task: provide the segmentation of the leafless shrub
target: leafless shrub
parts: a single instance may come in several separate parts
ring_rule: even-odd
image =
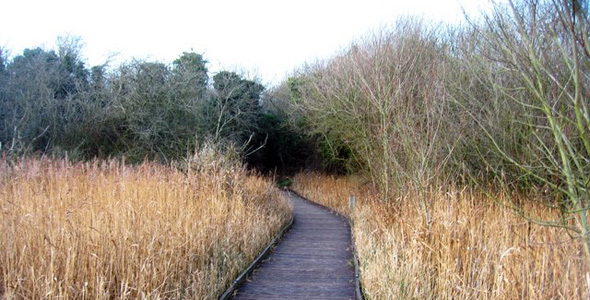
[[[314,132],[322,133],[330,143],[340,142],[351,149],[353,161],[366,170],[374,182],[384,193],[384,198],[388,199],[390,190],[394,187],[400,189],[410,186],[418,186],[439,172],[447,152],[440,140],[444,133],[444,119],[447,102],[444,79],[446,65],[445,44],[436,30],[417,20],[403,19],[390,28],[379,31],[329,61],[314,65],[305,70],[298,79],[299,83],[292,86],[296,105],[304,114]]]

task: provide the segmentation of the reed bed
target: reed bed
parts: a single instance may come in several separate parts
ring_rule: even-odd
[[[248,173],[243,167],[237,166],[195,171],[181,171],[177,168],[148,163],[132,167],[116,161],[95,161],[87,163],[69,163],[63,160],[37,159],[24,159],[14,163],[0,162],[0,299],[216,299],[291,217],[291,208],[288,202],[268,180]]]
[[[379,195],[356,177],[334,177],[317,174],[299,174],[294,180],[293,189],[312,200],[333,208],[349,217],[353,224],[353,233],[360,259],[361,282],[367,299],[588,299],[589,294],[586,281],[582,245],[571,238],[563,229],[546,227],[532,224],[501,205],[502,196],[491,200],[489,195],[469,189],[432,184],[420,195],[411,191],[388,204],[377,200]],[[555,217],[555,212],[523,201],[529,210],[544,218]],[[421,204],[424,198],[432,201],[430,223]],[[353,212],[347,207],[350,194],[356,194],[356,206]]]

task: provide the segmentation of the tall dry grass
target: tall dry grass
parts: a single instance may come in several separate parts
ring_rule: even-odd
[[[162,298],[215,299],[272,238],[291,216],[291,207],[267,179],[250,175],[241,167],[184,173],[175,168],[149,163],[131,167],[115,161],[98,161],[72,164],[63,160],[25,159],[10,165],[5,161],[0,162],[0,299],[157,299]]]
[[[301,174],[295,177],[293,188],[305,196],[347,215],[353,221],[353,232],[360,258],[361,280],[367,299],[587,299],[589,295],[587,288],[581,242],[574,240],[563,230],[531,224],[499,204],[503,199],[492,199],[484,193],[465,188],[449,187],[433,184],[426,189],[423,196],[433,200],[431,209],[432,221],[428,223],[416,194],[404,194],[396,206],[378,201],[378,195],[358,178],[350,177],[333,177],[316,174]],[[544,218],[557,217],[556,212],[523,201],[529,210]],[[348,208],[349,194],[356,194],[356,206],[353,213]]]

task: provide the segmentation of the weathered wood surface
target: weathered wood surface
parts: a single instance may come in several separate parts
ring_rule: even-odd
[[[294,208],[294,223],[291,229],[283,236],[282,240],[267,259],[258,268],[254,270],[251,276],[238,290],[233,299],[243,300],[248,299],[355,299],[355,273],[349,224],[338,216],[323,208],[299,197],[292,193],[288,193]]]

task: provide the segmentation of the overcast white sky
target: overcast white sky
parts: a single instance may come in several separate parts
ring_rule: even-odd
[[[251,75],[258,75],[264,83],[275,83],[305,62],[328,57],[369,31],[392,22],[400,15],[420,15],[429,20],[452,22],[462,19],[462,7],[471,12],[487,5],[486,0],[388,0],[333,1],[315,0],[282,1],[278,0],[250,0],[186,1],[182,0],[144,1],[106,0],[100,1],[62,0],[7,0],[0,5],[0,46],[10,50],[13,55],[21,53],[23,49],[40,46],[53,50],[57,36],[68,34],[81,37],[85,45],[83,52],[89,66],[103,64],[112,53],[118,53],[115,63],[135,57],[161,61],[169,63],[185,51],[201,52],[209,62],[209,69],[214,72],[223,69],[247,71]]]

